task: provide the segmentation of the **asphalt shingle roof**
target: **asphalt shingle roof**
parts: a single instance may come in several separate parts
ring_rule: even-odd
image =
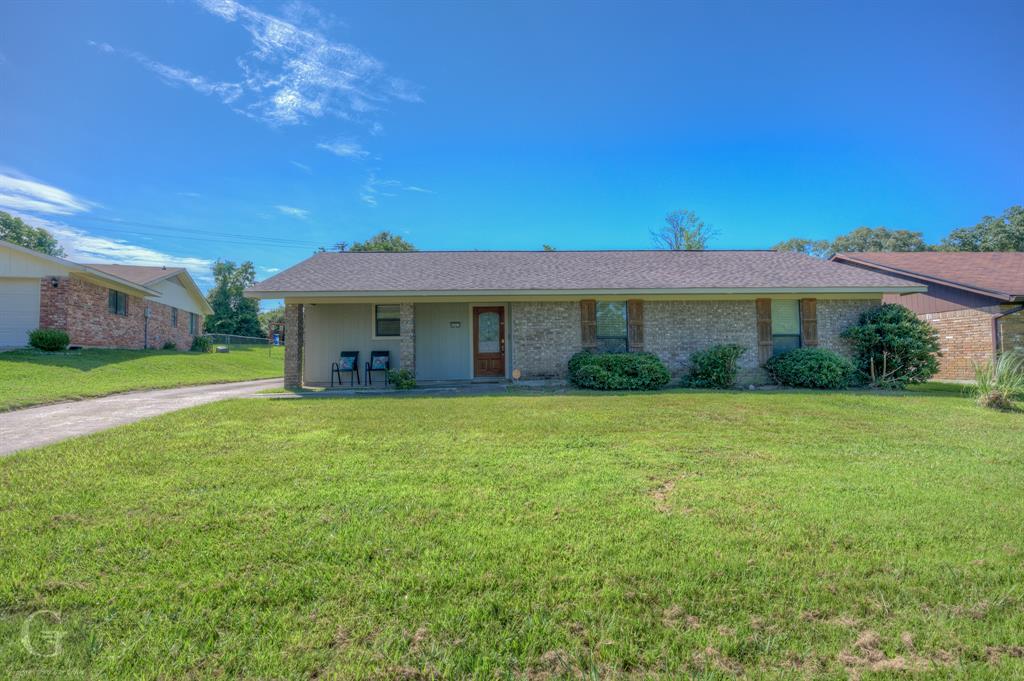
[[[319,253],[247,289],[250,293],[271,292],[371,292],[538,291],[754,289],[870,289],[915,286],[905,280],[796,253],[767,251],[656,251],[425,251],[398,253],[369,253],[359,252]]]
[[[836,260],[847,259],[868,265],[873,264],[892,269],[911,275],[919,275],[927,278],[941,280],[969,288],[995,292],[1010,296],[1024,296],[1024,252],[856,252],[836,254]]]

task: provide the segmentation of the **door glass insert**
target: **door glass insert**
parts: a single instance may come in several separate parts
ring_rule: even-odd
[[[482,354],[487,353],[500,353],[500,341],[499,314],[496,312],[481,312],[478,317],[478,343],[477,352]]]

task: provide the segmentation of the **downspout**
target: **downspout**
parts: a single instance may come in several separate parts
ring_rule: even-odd
[[[1024,304],[1015,308],[992,316],[992,331],[993,361],[997,359],[1000,351],[1001,341],[1000,337],[999,320],[1004,317],[1024,311]]]

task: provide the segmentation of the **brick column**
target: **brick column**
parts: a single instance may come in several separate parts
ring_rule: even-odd
[[[285,364],[284,369],[284,387],[290,389],[302,388],[303,368],[304,328],[304,310],[302,304],[286,304],[285,314],[286,330]]]
[[[400,303],[400,368],[409,370],[415,374],[415,326],[414,303]]]

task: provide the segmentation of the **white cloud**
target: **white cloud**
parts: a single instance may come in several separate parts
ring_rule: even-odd
[[[0,172],[0,208],[21,211],[60,215],[69,215],[90,210],[91,204],[63,190],[28,178]]]
[[[291,164],[307,173],[311,174],[312,170],[309,166],[299,162],[292,160],[294,161],[290,161]]]
[[[317,148],[323,149],[341,157],[356,158],[365,158],[370,154],[355,141],[344,139],[337,139],[329,142],[321,142],[317,144]]]
[[[211,268],[214,261],[202,258],[174,256],[155,249],[139,245],[120,239],[116,239],[90,234],[81,229],[59,222],[39,218],[29,215],[20,215],[26,222],[46,229],[54,235],[65,250],[67,259],[80,263],[110,263],[134,265],[181,267],[188,269],[197,281],[212,282]]]
[[[397,191],[404,191],[434,194],[432,190],[413,185],[405,185],[399,180],[378,178],[375,172],[371,172],[361,188],[360,199],[365,203],[373,207],[378,206],[381,198],[386,197],[395,197]]]
[[[390,101],[421,102],[417,88],[404,80],[388,75],[382,63],[353,45],[330,40],[319,32],[331,25],[318,10],[302,3],[291,3],[286,9],[287,20],[251,8],[235,0],[196,0],[202,9],[230,23],[236,23],[249,33],[253,49],[237,60],[241,71],[237,82],[215,81],[151,59],[137,52],[124,52],[170,84],[184,84],[201,93],[218,97],[237,111],[275,125],[298,124],[307,120],[329,116],[371,125],[371,121],[362,120],[363,114],[380,109]],[[94,47],[108,53],[120,51],[108,44],[90,41]],[[304,28],[303,23],[312,23],[318,28]]]
[[[263,267],[261,268],[264,272],[272,274],[280,271],[280,268],[274,267]]]
[[[299,208],[286,205],[276,205],[275,207],[280,213],[303,220],[309,218],[309,211],[304,209]]]

